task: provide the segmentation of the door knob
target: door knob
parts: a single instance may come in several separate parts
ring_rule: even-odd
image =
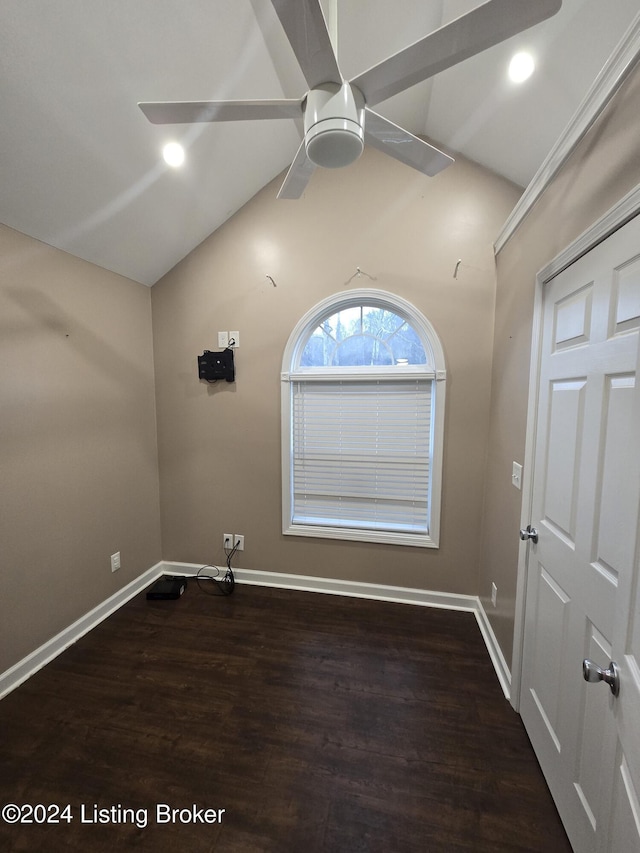
[[[584,679],[588,682],[593,682],[603,681],[609,685],[613,695],[618,697],[620,690],[620,671],[618,666],[614,661],[610,662],[608,669],[604,670],[589,659],[583,660],[583,673]]]
[[[520,530],[520,537],[522,541],[531,540],[536,545],[538,541],[538,534],[537,530],[530,525],[527,525],[527,527]]]

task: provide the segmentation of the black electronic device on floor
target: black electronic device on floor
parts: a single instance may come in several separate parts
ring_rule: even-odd
[[[146,595],[147,600],[173,600],[177,599],[183,594],[187,587],[187,578],[177,576],[162,576],[151,588]]]

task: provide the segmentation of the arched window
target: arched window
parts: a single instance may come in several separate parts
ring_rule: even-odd
[[[390,293],[369,288],[338,293],[315,306],[301,319],[289,338],[283,359],[282,390],[283,530],[286,534],[438,547],[444,413],[445,369],[443,351],[433,327],[413,305]]]

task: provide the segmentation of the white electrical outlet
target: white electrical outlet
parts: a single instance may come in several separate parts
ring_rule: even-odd
[[[512,464],[512,483],[517,489],[521,489],[522,485],[522,465],[514,461]]]
[[[233,547],[233,538],[234,540],[233,534],[229,533],[223,533],[223,545],[224,549],[229,550]]]
[[[237,546],[237,550],[240,551],[244,550],[244,535],[234,534],[234,546]]]
[[[111,555],[111,571],[114,572],[120,569],[121,565],[121,557],[119,551]]]
[[[491,587],[491,602],[494,607],[496,607],[497,603],[497,588],[496,584],[492,582]]]
[[[235,349],[235,348],[239,347],[239,330],[232,331],[230,330],[228,334],[229,340],[229,346]]]

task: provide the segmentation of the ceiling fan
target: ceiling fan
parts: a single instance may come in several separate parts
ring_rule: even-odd
[[[349,165],[360,156],[365,142],[426,175],[433,176],[454,162],[452,158],[372,110],[372,106],[554,15],[561,8],[562,0],[490,0],[381,62],[348,82],[342,77],[319,0],[271,0],[310,89],[301,99],[167,102],[142,102],[138,105],[150,122],[160,124],[294,118],[304,118],[304,137],[277,197],[295,199],[301,196],[316,166],[334,168]]]

